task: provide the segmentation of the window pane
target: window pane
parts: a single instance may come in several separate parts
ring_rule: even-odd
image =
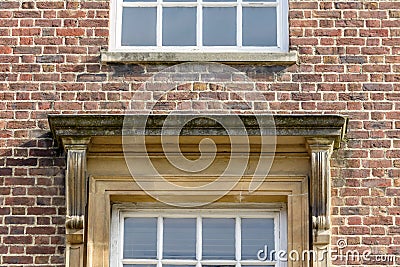
[[[236,46],[236,7],[214,7],[208,8],[203,8],[203,44],[206,46]]]
[[[277,2],[277,0],[243,0],[243,2]]]
[[[242,32],[244,46],[277,46],[277,17],[275,8],[246,7],[244,7],[243,10],[243,34]]]
[[[163,253],[163,258],[168,259],[196,259],[196,218],[184,219],[180,219],[164,218],[164,236],[163,240],[164,244]]]
[[[259,250],[264,250],[266,245],[268,254],[269,256],[270,251],[275,249],[274,241],[274,220],[271,218],[257,219],[249,218],[245,218],[241,220],[241,224],[242,234],[241,232],[242,240],[242,260],[258,260],[257,254]]]
[[[163,8],[163,45],[168,46],[180,46],[184,45],[189,46],[196,46],[196,8],[186,7],[174,7],[172,8]]]
[[[203,0],[203,2],[236,2],[236,0]]]
[[[139,264],[138,264],[124,264],[123,267],[156,267],[156,265]]]
[[[155,2],[158,0],[123,0],[123,2]]]
[[[163,0],[163,2],[195,2],[198,0]]]
[[[152,46],[156,45],[156,7],[152,8],[123,8],[122,21],[121,45],[125,46]]]
[[[157,218],[126,218],[124,225],[124,240],[123,257],[129,259],[136,259],[140,258],[145,259],[155,259],[157,254],[156,248],[157,242]]]
[[[207,218],[203,220],[203,259],[228,260],[235,260],[235,219],[219,219]]]

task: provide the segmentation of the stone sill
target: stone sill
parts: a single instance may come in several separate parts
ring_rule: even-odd
[[[296,50],[285,53],[278,52],[198,52],[101,52],[101,63],[164,63],[171,62],[169,63],[180,62],[221,62],[225,63],[250,64],[288,65],[296,64],[298,57]]]

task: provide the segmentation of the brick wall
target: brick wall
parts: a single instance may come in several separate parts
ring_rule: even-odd
[[[72,113],[123,113],[134,93],[146,78],[163,69],[167,65],[101,65],[99,51],[107,48],[109,5],[108,1],[33,1],[1,0],[0,5],[0,144],[0,266],[63,266],[65,209],[64,186],[65,158],[53,144],[47,121],[47,114]],[[334,153],[332,177],[333,246],[339,238],[345,238],[351,248],[369,249],[378,254],[400,254],[400,81],[400,1],[324,1],[290,0],[290,48],[299,52],[299,64],[287,67],[239,65],[234,66],[256,81],[253,85],[268,100],[267,107],[275,113],[323,113],[348,115],[350,119],[349,132],[342,149]],[[233,109],[239,113],[243,106],[234,104],[237,96],[221,89],[189,82],[163,98],[158,112],[175,109],[191,99],[198,100],[202,93],[232,104]],[[336,265],[373,264],[338,260]],[[190,107],[194,109],[210,108],[205,103]],[[145,102],[158,94],[154,93]],[[254,103],[250,97],[246,102]]]

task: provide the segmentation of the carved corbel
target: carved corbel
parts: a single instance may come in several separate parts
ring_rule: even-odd
[[[66,239],[67,243],[66,252],[66,267],[84,267],[84,252],[85,248],[84,243],[85,233],[85,212],[87,199],[86,172],[86,157],[88,145],[90,141],[90,138],[63,138],[62,141],[67,154],[67,166],[65,182],[66,182]]]
[[[329,266],[329,261],[327,253],[330,242],[330,159],[333,149],[334,143],[334,139],[328,138],[309,138],[306,140],[311,159],[311,169],[310,192],[310,201],[312,221],[313,243],[313,248],[317,255],[318,259],[314,259],[313,266]]]

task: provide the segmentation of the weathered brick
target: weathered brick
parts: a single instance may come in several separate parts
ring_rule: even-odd
[[[60,28],[62,29],[57,29],[56,32],[57,36],[83,36],[85,33],[84,29],[76,28],[72,28],[66,29]]]
[[[64,62],[64,56],[60,55],[43,55],[45,56],[40,56],[36,57],[36,62],[39,63],[60,63]]]
[[[400,127],[400,95],[400,47],[399,1],[290,1],[290,50],[298,52],[298,62],[290,66],[269,66],[249,64],[231,65],[255,81],[255,87],[226,85],[228,81],[240,82],[241,75],[213,75],[225,81],[218,84],[201,83],[196,75],[176,74],[175,78],[183,78],[187,83],[177,86],[176,91],[165,94],[163,90],[171,89],[162,82],[141,88],[142,83],[171,64],[102,64],[99,53],[108,47],[110,1],[45,1],[41,0],[11,1],[0,1],[0,132],[0,192],[2,204],[0,210],[0,240],[6,245],[0,246],[0,266],[34,266],[64,267],[65,217],[65,200],[64,185],[65,159],[54,146],[51,136],[48,132],[47,113],[123,113],[136,90],[149,90],[136,95],[139,99],[135,102],[139,109],[151,108],[158,113],[167,113],[175,109],[187,109],[219,111],[224,108],[241,113],[250,112],[248,104],[258,111],[272,110],[277,113],[343,114],[349,117],[348,132],[341,148],[332,157],[332,244],[339,238],[345,238],[351,246],[393,247],[393,253],[398,251],[399,240],[400,190],[400,144],[398,140]],[[260,97],[249,90],[256,88],[267,101],[260,101]],[[352,265],[351,261],[337,263],[341,266]],[[240,88],[241,94],[235,93]]]

